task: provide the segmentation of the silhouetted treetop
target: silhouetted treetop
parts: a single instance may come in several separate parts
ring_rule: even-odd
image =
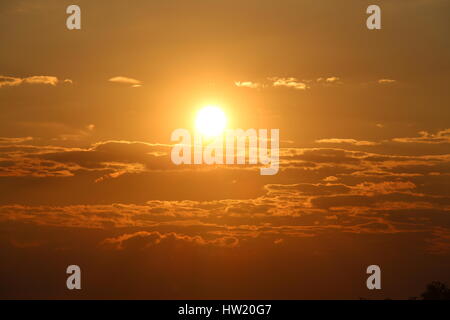
[[[426,291],[421,294],[422,298],[425,300],[450,300],[450,290],[445,283],[443,283],[438,281],[434,281],[427,285],[426,290]]]

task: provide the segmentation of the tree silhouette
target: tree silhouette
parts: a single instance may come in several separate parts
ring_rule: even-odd
[[[423,300],[450,300],[450,290],[445,283],[443,283],[438,281],[434,281],[430,283],[426,286],[426,291],[421,294]]]

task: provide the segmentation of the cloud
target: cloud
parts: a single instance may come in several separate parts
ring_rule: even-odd
[[[334,182],[340,179],[336,178],[338,177],[333,176],[329,176],[323,179],[322,180],[326,182]]]
[[[202,173],[194,165],[183,169],[172,165],[169,156],[171,146],[129,141],[105,141],[86,148],[70,148],[24,144],[35,142],[26,138],[5,138],[5,143],[0,144],[0,175],[2,190],[0,212],[0,221],[13,221],[41,225],[84,228],[152,228],[146,232],[158,231],[162,234],[173,232],[185,234],[179,228],[193,228],[203,240],[210,241],[212,235],[237,238],[240,243],[254,237],[272,237],[276,239],[291,237],[314,237],[326,232],[375,233],[429,232],[438,225],[450,228],[450,221],[445,218],[450,209],[450,155],[402,156],[332,148],[284,148],[280,150],[281,172],[269,183],[255,175],[251,185],[256,191],[249,195],[243,195],[249,173],[247,168],[216,167]],[[159,183],[177,180],[177,188],[167,188]],[[195,199],[187,190],[193,182],[197,186]],[[91,201],[100,197],[111,204],[99,205]],[[41,195],[48,195],[49,205],[41,206]],[[214,184],[216,175],[224,176],[224,182]],[[65,192],[61,194],[54,186],[65,185]],[[203,197],[200,190],[209,190],[207,197]],[[31,205],[9,205],[13,203],[28,203]],[[15,196],[8,186],[19,186],[14,189]],[[198,244],[196,239],[189,243]],[[211,200],[214,195],[221,197]],[[80,205],[75,203],[92,203]]]
[[[245,81],[241,82],[236,80],[235,85],[239,87],[243,87],[255,89],[263,87],[264,85],[262,84],[249,81]]]
[[[380,144],[376,142],[375,142],[351,139],[331,138],[327,138],[329,139],[320,139],[315,141],[316,143],[320,143],[339,144],[350,144],[358,146],[374,146]]]
[[[299,90],[304,90],[309,88],[305,81],[300,81],[296,78],[292,77],[270,77],[262,82],[242,81],[236,81],[235,84],[238,87],[243,87],[247,88],[256,89],[271,87],[284,87]]]
[[[142,86],[142,82],[139,80],[132,78],[121,76],[117,76],[109,79],[108,81],[116,83],[127,84],[132,86],[133,87],[140,87]]]
[[[4,86],[15,86],[19,85],[24,81],[20,78],[10,77],[6,76],[0,76],[0,88]]]
[[[33,141],[33,137],[20,137],[14,138],[4,137],[0,137],[0,143],[3,144],[18,144],[31,141],[32,139]]]
[[[315,81],[310,79],[299,80],[298,78],[294,77],[267,77],[264,81],[260,82],[248,81],[236,81],[234,84],[238,87],[244,87],[254,89],[266,88],[271,87],[282,87],[289,88],[297,90],[304,90],[309,89],[313,86],[329,86],[339,84],[343,84],[340,78],[336,76],[332,76],[330,77],[321,77],[316,79]]]
[[[178,243],[183,244],[190,244],[204,246],[235,247],[238,245],[239,241],[236,237],[221,237],[207,240],[200,236],[191,236],[174,232],[166,233],[161,233],[156,231],[150,232],[144,231],[141,231],[130,234],[126,234],[113,238],[107,238],[100,243],[105,246],[111,246],[116,249],[121,250],[133,248],[136,249],[143,249],[158,245],[174,245]]]
[[[43,84],[55,86],[60,82],[57,77],[51,76],[33,76],[22,78],[6,76],[0,76],[0,88],[6,86],[17,86],[23,84]],[[62,82],[68,83],[72,83],[72,80],[68,79],[67,79]]]
[[[321,77],[316,79],[316,82],[326,84],[342,84],[340,77],[335,76],[332,76],[328,77]]]
[[[269,77],[264,80],[259,82],[251,81],[236,81],[235,84],[238,87],[244,87],[248,88],[257,89],[272,87],[283,87],[290,88],[298,90],[303,90],[312,88],[317,87],[333,87],[343,85],[343,80],[338,76],[324,76],[316,78],[302,79],[295,77],[276,77]],[[377,83],[383,85],[392,85],[397,83],[399,81],[392,79],[380,79],[375,81],[371,80],[370,79],[370,83]],[[361,84],[367,84],[366,82]]]
[[[292,77],[284,78],[274,77],[268,79],[272,81],[272,86],[277,87],[283,87],[292,88],[298,90],[304,90],[308,88],[307,84],[304,82],[299,81],[297,78]]]
[[[55,86],[58,82],[59,81],[58,78],[51,76],[33,76],[31,77],[25,78],[22,80],[26,83],[35,84],[46,84]]]
[[[84,148],[74,148],[43,145],[32,145],[35,141],[30,137],[23,138],[0,138],[0,161],[4,161],[0,167],[0,176],[71,176],[79,174],[80,170],[99,174],[92,181],[102,182],[107,179],[120,177],[127,173],[136,174],[158,172],[196,172],[208,177],[208,171],[226,170],[237,180],[258,170],[258,166],[251,165],[241,166],[231,166],[227,165],[215,166],[175,166],[170,159],[171,145],[161,144],[154,144],[136,141],[103,141]],[[347,150],[336,148],[280,148],[280,179],[294,170],[305,178],[309,176],[315,179],[316,183],[332,175],[340,180],[343,174],[352,174],[354,178],[358,177],[394,177],[428,175],[442,176],[450,172],[450,156],[446,155],[426,156],[399,156]],[[322,139],[321,143],[349,144],[359,146],[373,146],[372,142],[349,139]],[[82,131],[88,134],[96,127],[90,124]],[[62,141],[64,137],[60,137],[58,141]]]
[[[142,230],[107,238],[103,241],[102,245],[122,250],[151,248],[155,246],[180,244],[187,245],[233,247],[250,239],[259,238],[284,239],[289,238],[316,237],[324,233],[337,232],[364,234],[389,234],[425,232],[437,239],[440,235],[434,231],[438,228],[448,234],[450,230],[450,222],[448,218],[450,197],[439,198],[416,193],[416,184],[406,181],[368,182],[354,185],[336,184],[269,184],[265,186],[266,193],[261,197],[241,200],[233,199],[202,201],[181,200],[175,201],[153,200],[144,205],[130,204],[49,206],[0,205],[0,222],[24,222],[30,225],[110,230],[128,228],[137,228]]]
[[[325,79],[326,82],[331,83],[337,82],[340,81],[340,78],[335,76],[331,77],[329,77]]]
[[[76,148],[45,146],[26,144],[33,141],[33,137],[11,138],[0,137],[0,176],[32,176],[36,177],[73,176],[78,170],[96,171],[103,172],[102,177],[97,178],[95,182],[100,182],[110,178],[116,178],[126,173],[135,173],[153,170],[167,170],[175,167],[168,156],[169,146],[156,144],[155,145],[142,142],[116,141],[107,141],[95,144],[88,148]],[[57,140],[59,141],[78,138],[78,134],[71,135],[60,135]],[[86,134],[96,128],[90,123],[80,134]]]
[[[393,84],[397,82],[396,80],[390,79],[379,79],[378,82],[380,84]]]
[[[412,143],[435,144],[443,144],[450,143],[450,128],[447,129],[439,131],[435,134],[429,133],[426,131],[420,131],[419,133],[419,137],[415,137],[395,138],[391,140],[395,142],[406,143]]]
[[[444,235],[450,230],[450,221],[447,217],[450,209],[450,200],[448,175],[450,171],[450,155],[422,156],[401,156],[328,148],[288,148],[281,151],[284,170],[276,177],[277,181],[269,184],[259,181],[262,192],[257,196],[208,200],[145,200],[140,204],[126,203],[110,198],[111,204],[49,205],[0,205],[0,222],[24,222],[41,226],[66,227],[109,230],[120,228],[136,228],[141,229],[106,238],[103,244],[116,249],[146,249],[151,247],[177,244],[181,245],[235,247],[253,239],[271,239],[270,243],[283,239],[284,243],[293,238],[317,237],[325,233],[386,234],[423,233],[432,238],[426,245],[436,247],[435,253],[442,253],[448,249]],[[87,148],[63,148],[20,145],[15,147],[6,145],[0,147],[0,170],[12,170],[18,175],[59,174],[59,179],[66,179],[70,176],[83,177],[83,170],[103,170],[98,182],[111,178],[118,178],[127,173],[137,176],[145,172],[153,171],[145,178],[152,181],[160,175],[160,170],[169,159],[158,156],[167,152],[169,146],[125,141],[106,141]],[[143,180],[119,179],[115,185],[123,183],[121,195],[130,193],[130,185]],[[165,171],[164,180],[175,176],[179,182],[187,171]],[[98,193],[110,192],[112,184]],[[146,194],[148,199],[151,191],[140,185]],[[205,177],[217,175],[212,171],[204,173]],[[98,184],[88,192],[94,192],[103,185]],[[138,187],[131,192],[141,192]],[[256,179],[253,187],[259,187]],[[71,203],[77,199],[70,196]],[[90,187],[83,182],[81,187]],[[437,233],[437,227],[444,229]],[[240,181],[235,188],[240,189]],[[69,189],[70,180],[65,186]]]
[[[271,193],[287,192],[297,192],[303,195],[314,196],[322,195],[339,194],[345,194],[351,191],[352,189],[342,184],[330,184],[332,183],[324,184],[318,184],[300,183],[298,184],[284,185],[270,184],[265,186],[266,190]]]
[[[358,194],[362,194],[371,196],[377,194],[387,194],[399,192],[408,192],[416,188],[415,184],[409,181],[384,181],[379,183],[369,182],[365,182],[357,185],[353,188]]]

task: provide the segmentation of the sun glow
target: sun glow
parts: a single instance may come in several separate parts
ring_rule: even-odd
[[[225,114],[219,107],[215,106],[206,106],[200,110],[197,114],[195,124],[196,130],[203,135],[207,137],[214,137],[218,136],[223,133],[223,132],[226,127],[227,119]]]

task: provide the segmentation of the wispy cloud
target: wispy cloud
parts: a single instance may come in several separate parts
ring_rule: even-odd
[[[292,77],[286,78],[281,78],[276,77],[268,79],[272,81],[272,85],[275,87],[286,87],[295,89],[300,90],[304,90],[308,88],[307,84],[304,82],[300,81],[296,78]]]
[[[378,80],[378,83],[381,84],[393,84],[397,82],[396,80],[390,79],[382,79]]]
[[[304,90],[309,89],[313,86],[328,86],[342,84],[340,77],[334,76],[328,77],[320,77],[316,79],[300,79],[296,77],[269,77],[259,82],[251,81],[235,81],[235,85],[238,87],[242,87],[247,88],[256,89],[272,87],[279,87],[290,88],[296,90]]]
[[[234,247],[238,245],[239,241],[236,237],[221,237],[209,240],[205,239],[199,235],[191,236],[174,232],[166,233],[162,233],[155,231],[151,232],[143,231],[139,231],[131,234],[124,234],[115,238],[108,238],[102,241],[101,245],[111,246],[119,250],[127,249],[131,245],[135,248],[139,248],[143,249],[151,246],[164,244],[165,243],[188,243],[203,246],[210,245],[224,247]]]
[[[142,81],[133,78],[122,76],[117,76],[109,79],[108,81],[116,83],[127,84],[132,86],[133,87],[141,87],[142,85]]]
[[[329,84],[338,84],[342,83],[341,79],[339,77],[335,76],[330,76],[332,77],[321,77],[317,79],[316,78],[316,82],[320,83]]]
[[[369,141],[360,140],[352,139],[330,138],[327,138],[329,139],[320,139],[315,141],[315,142],[320,143],[339,144],[349,144],[359,146],[372,146],[377,145],[380,143]]]
[[[450,128],[447,128],[447,129],[439,131],[435,134],[430,133],[426,131],[420,131],[419,133],[419,137],[411,137],[397,138],[391,139],[395,142],[406,143],[416,143],[433,144],[437,144],[450,143]]]
[[[33,140],[33,137],[20,137],[14,138],[4,137],[0,137],[0,144],[4,144],[2,143],[9,144],[18,144],[26,142]]]
[[[53,76],[37,76],[23,77],[25,78],[6,76],[0,75],[0,89],[1,87],[10,86],[17,86],[23,84],[43,84],[55,86],[60,82],[61,82],[57,77]],[[66,79],[62,82],[67,83],[72,83],[72,80],[68,79]]]
[[[264,85],[262,84],[249,81],[236,81],[235,84],[236,86],[241,87],[245,87],[255,89],[263,87]]]

